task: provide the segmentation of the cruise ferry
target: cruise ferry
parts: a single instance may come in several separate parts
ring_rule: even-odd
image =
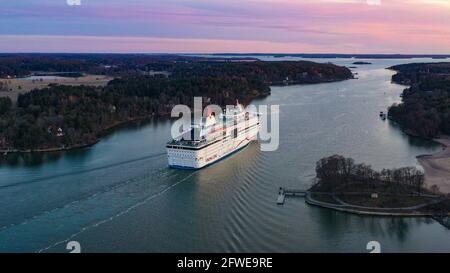
[[[190,128],[178,139],[174,139],[167,143],[166,147],[167,151],[169,166],[173,168],[184,169],[200,169],[216,162],[248,145],[251,141],[256,140],[259,131],[260,123],[258,114],[245,111],[243,106],[237,102],[237,106],[228,107],[224,114],[216,116],[212,114],[202,118],[200,122],[192,124]]]

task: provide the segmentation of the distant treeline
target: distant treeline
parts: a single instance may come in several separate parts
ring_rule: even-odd
[[[402,103],[398,105],[393,105],[389,110],[389,116],[398,123],[409,133],[427,138],[432,138],[444,134],[450,135],[450,63],[419,63],[394,66],[390,68],[399,72],[392,77],[393,81],[400,84],[411,85],[402,93]]]
[[[292,54],[284,54],[280,53],[276,54],[264,53],[242,53],[238,54],[234,53],[219,53],[211,55],[215,56],[252,56],[256,57],[267,56],[272,56],[277,58],[286,57],[312,58],[344,58],[367,59],[400,59],[423,58],[430,58],[439,59],[450,58],[450,55],[436,54],[374,54],[344,54],[326,53],[318,54],[314,53]]]
[[[245,78],[251,83],[276,84],[291,83],[291,82],[303,84],[312,83],[317,83],[349,79],[353,76],[349,69],[331,64],[318,64],[313,62],[303,61],[290,61],[270,62],[255,61],[251,62],[228,62],[224,63],[214,62],[205,62],[201,63],[197,62],[180,64],[171,69],[172,76],[178,78],[203,77],[228,78]]]
[[[354,185],[362,183],[377,186],[384,185],[391,189],[392,192],[400,191],[404,191],[405,188],[411,188],[420,193],[425,181],[423,172],[420,171],[414,167],[407,167],[395,169],[384,169],[379,172],[372,169],[371,166],[363,163],[357,165],[352,158],[346,158],[340,155],[334,155],[332,156],[323,158],[316,163],[316,175],[321,190],[337,192],[342,188],[350,189],[352,184]]]
[[[352,76],[351,71],[346,68],[328,64],[318,64],[310,62],[278,62],[270,63],[258,62],[212,63],[208,62],[200,63],[193,62],[176,65],[171,61],[165,64],[172,70],[171,76],[159,75],[149,76],[134,74],[123,76],[112,81],[106,87],[52,85],[44,89],[31,91],[18,97],[17,105],[14,107],[9,99],[0,99],[0,150],[22,150],[45,149],[80,146],[93,143],[109,128],[128,121],[149,117],[169,116],[173,105],[180,104],[193,105],[193,96],[202,96],[206,103],[212,103],[221,105],[234,104],[237,98],[245,104],[254,98],[269,95],[270,85],[288,77],[303,83],[314,83],[348,79]]]
[[[268,83],[283,83],[288,76],[290,82],[307,83],[323,82],[327,80],[346,79],[352,76],[350,70],[330,64],[324,64],[319,66],[312,62],[301,61],[293,62],[261,62],[256,59],[243,57],[239,58],[222,58],[218,57],[206,58],[191,56],[134,54],[0,54],[0,78],[11,77],[21,77],[29,75],[33,72],[52,72],[65,72],[94,74],[121,77],[128,76],[147,75],[152,71],[165,71],[177,78],[196,77],[244,77],[249,80],[256,80]]]
[[[129,54],[0,54],[0,78],[10,77],[14,78],[26,76],[30,75],[34,72],[72,72],[116,76],[122,76],[142,73],[151,70],[170,70],[180,63],[187,63],[209,61],[223,62],[229,60],[222,58],[213,58],[209,59],[196,57],[172,55]],[[256,60],[247,58],[239,58],[235,60]]]

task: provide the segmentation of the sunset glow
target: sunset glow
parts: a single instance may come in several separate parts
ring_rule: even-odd
[[[395,53],[450,54],[450,0],[226,0],[133,0],[129,1],[109,0],[81,0],[81,6],[68,5],[66,0],[21,0],[4,2],[0,8],[0,51],[5,52],[189,52],[197,53],[226,52],[323,53]]]

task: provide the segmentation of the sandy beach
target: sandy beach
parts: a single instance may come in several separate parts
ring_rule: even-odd
[[[425,173],[426,186],[429,187],[433,185],[437,185],[442,193],[450,193],[450,137],[441,138],[434,140],[442,145],[442,149],[434,154],[432,155],[423,155],[417,157],[419,163],[423,166]]]

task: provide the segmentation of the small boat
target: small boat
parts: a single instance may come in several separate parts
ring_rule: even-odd
[[[2,154],[5,156],[9,153],[6,151]]]

